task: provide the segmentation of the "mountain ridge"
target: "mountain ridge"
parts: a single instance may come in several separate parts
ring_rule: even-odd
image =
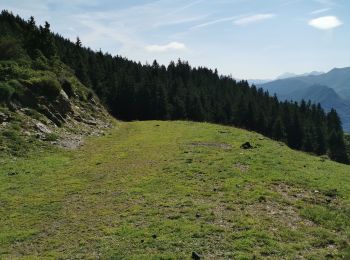
[[[310,100],[313,102],[319,103],[329,111],[331,108],[335,108],[338,112],[343,122],[344,129],[350,132],[350,66],[343,68],[335,68],[326,73],[318,75],[299,76],[285,79],[281,79],[258,85],[272,94],[276,94],[282,100],[290,100],[301,101],[302,99],[306,100]],[[315,93],[311,93],[311,89],[315,91],[325,91],[324,87],[332,89],[334,92],[330,93],[332,98],[328,100],[325,96],[321,99]],[[316,90],[315,86],[324,86]]]

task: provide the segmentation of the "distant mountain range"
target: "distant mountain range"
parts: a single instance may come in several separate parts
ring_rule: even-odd
[[[311,76],[317,76],[325,73],[323,72],[313,71],[309,73],[300,74],[290,73],[288,72],[281,75],[276,78],[277,79],[284,79],[296,77]]]
[[[281,79],[285,79],[289,78],[307,76],[317,76],[325,73],[323,72],[313,71],[309,73],[299,74],[291,73],[287,72],[282,74],[274,79],[249,79],[247,80],[249,84],[259,85],[263,84],[277,80]]]
[[[308,100],[322,105],[324,109],[329,110],[332,108],[336,109],[343,122],[343,127],[345,131],[350,132],[350,67],[346,68],[336,68],[326,73],[318,72],[313,72],[301,75],[293,76],[289,73],[282,75],[277,79],[266,83],[256,84],[257,86],[269,91],[270,94],[276,94],[280,100],[292,100],[299,101],[303,99],[307,101]]]

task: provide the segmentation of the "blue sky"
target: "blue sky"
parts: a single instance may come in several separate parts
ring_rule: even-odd
[[[159,0],[155,1],[137,0],[25,0],[0,0],[0,8],[9,10],[27,19],[32,14],[39,24],[49,21],[53,30],[64,36],[73,40],[79,36],[85,46],[111,53],[121,55],[133,60],[150,63],[155,59],[165,65],[171,60],[184,59],[196,66],[202,65],[218,69],[221,74],[230,74],[234,77],[251,79],[273,78],[285,72],[301,73],[313,71],[327,71],[335,67],[350,67],[350,0]]]

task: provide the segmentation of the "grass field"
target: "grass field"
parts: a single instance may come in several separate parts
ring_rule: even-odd
[[[105,136],[88,138],[85,145],[76,150],[49,149],[31,153],[25,158],[0,158],[0,258],[7,259],[25,258],[30,259],[42,258],[89,259],[190,259],[192,252],[197,252],[207,259],[248,259],[268,257],[274,259],[322,259],[330,257],[350,259],[350,167],[292,150],[282,144],[244,130],[205,123],[148,121],[142,122],[120,123]],[[248,140],[255,148],[244,150],[239,147]]]

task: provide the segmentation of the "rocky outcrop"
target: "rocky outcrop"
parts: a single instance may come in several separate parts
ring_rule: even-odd
[[[0,108],[0,136],[2,131],[6,132],[16,131],[19,136],[26,142],[32,142],[33,139],[70,149],[75,148],[83,144],[84,136],[91,135],[104,135],[106,129],[112,126],[112,119],[96,97],[91,94],[85,94],[92,92],[82,87],[77,94],[72,88],[65,87],[69,90],[69,96],[66,92],[63,87],[54,98],[49,98],[41,94],[39,95],[35,92],[31,92],[29,83],[27,88],[24,83],[24,88],[22,94],[14,97],[8,105],[2,109]],[[0,151],[10,151],[10,147],[3,143],[0,146]]]

